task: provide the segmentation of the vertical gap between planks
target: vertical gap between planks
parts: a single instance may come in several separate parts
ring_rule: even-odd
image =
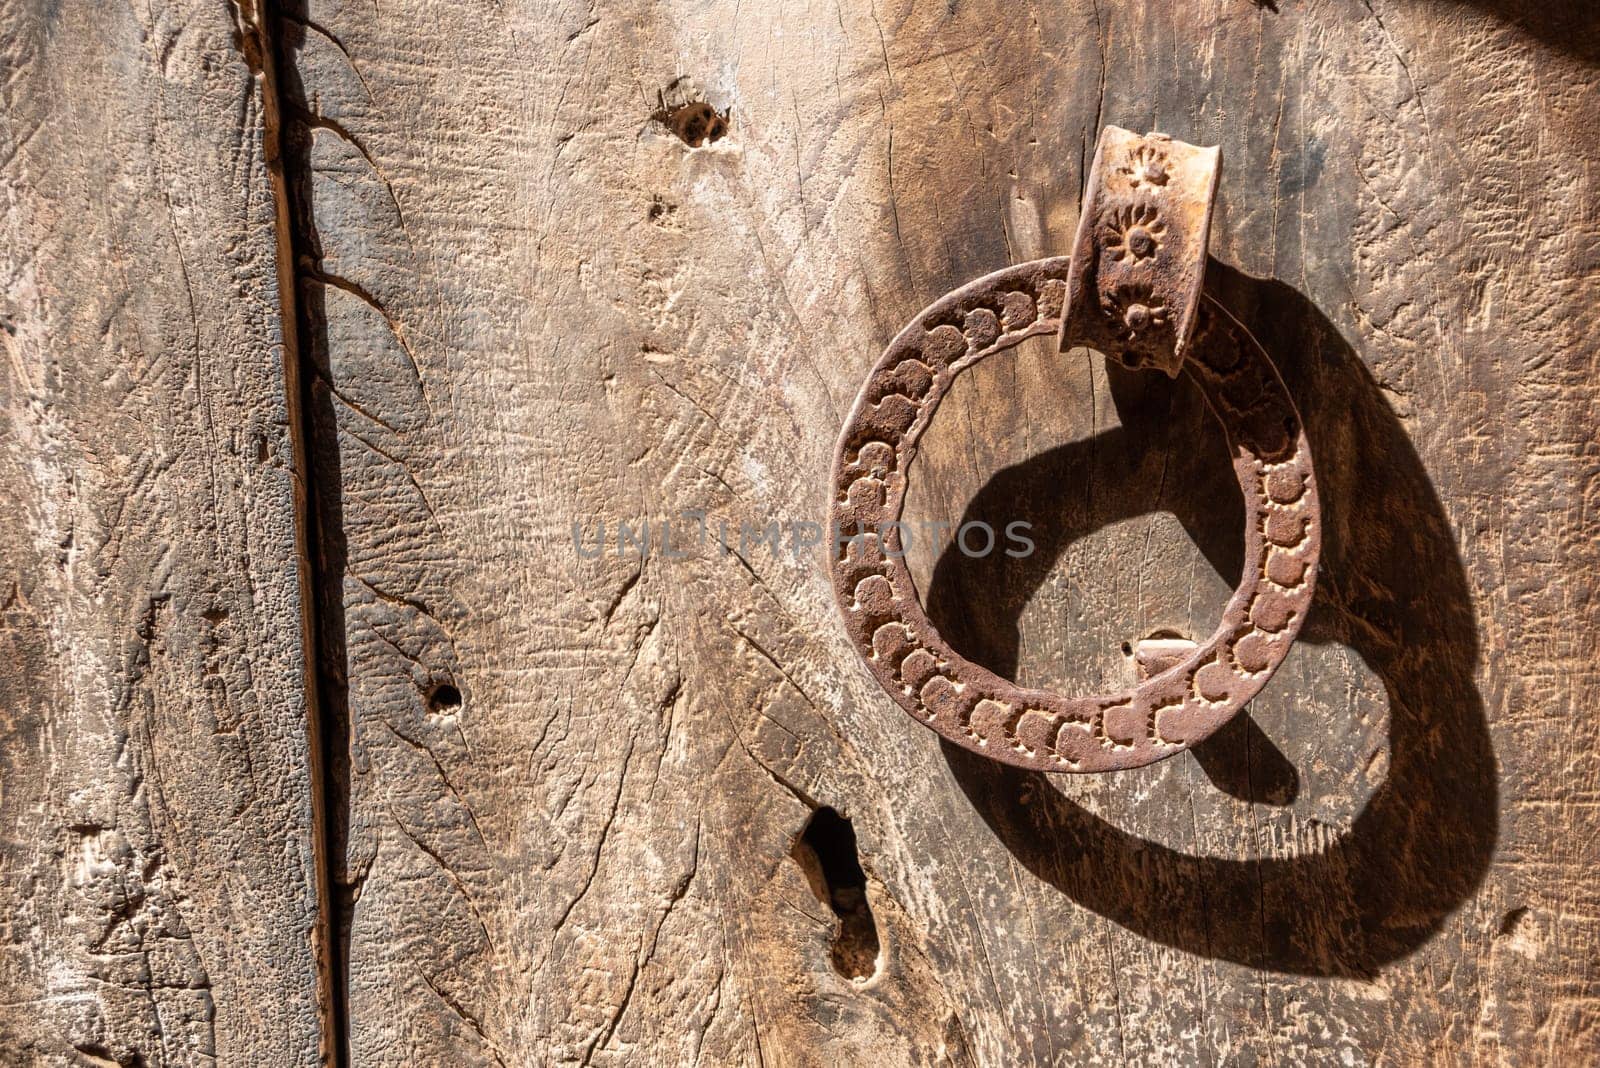
[[[342,666],[330,661],[328,651],[344,649],[340,577],[330,565],[323,495],[338,488],[318,485],[317,449],[333,428],[322,424],[313,393],[316,371],[309,343],[322,328],[319,311],[300,295],[301,264],[313,226],[304,192],[309,178],[304,152],[288,135],[285,116],[294,114],[300,81],[285,36],[280,0],[236,0],[243,53],[260,80],[263,117],[263,150],[275,205],[277,269],[283,348],[283,371],[294,477],[294,501],[304,663],[317,902],[314,953],[318,969],[322,1060],[336,1068],[348,1065],[347,908],[344,889],[344,841],[348,804],[344,679]]]

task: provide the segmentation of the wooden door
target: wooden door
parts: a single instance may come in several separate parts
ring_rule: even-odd
[[[1597,651],[1600,479],[1596,434],[1600,19],[1582,1],[1396,0],[995,3],[344,3],[100,5],[27,1],[0,15],[4,488],[15,514],[0,544],[0,1060],[24,1064],[1566,1064],[1600,1062]],[[1295,651],[1245,716],[1192,753],[1114,776],[1040,776],[943,746],[877,690],[836,620],[825,559],[802,526],[825,519],[835,435],[886,340],[939,295],[991,269],[1070,250],[1089,156],[1106,123],[1222,146],[1208,285],[1271,353],[1305,417],[1321,484],[1326,539],[1318,595]],[[912,473],[912,570],[927,611],[961,653],[1009,677],[1074,693],[1127,681],[1139,639],[1208,632],[1241,568],[1240,506],[1218,432],[1193,388],[1040,342],[962,376]],[[1029,523],[1030,553],[967,555],[948,533],[966,522]]]

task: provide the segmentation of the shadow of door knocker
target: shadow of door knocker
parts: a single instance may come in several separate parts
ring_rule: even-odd
[[[1213,734],[1259,692],[1282,662],[1312,601],[1322,536],[1316,484],[1303,423],[1267,353],[1224,308],[1201,292],[1220,151],[1107,126],[1099,137],[1072,256],[1032,261],[994,272],[937,300],[894,338],[866,380],[839,439],[832,476],[833,582],[848,633],[879,684],[910,715],[957,745],[1004,763],[1043,771],[1094,772],[1140,767],[1175,754]],[[1136,652],[1142,681],[1122,693],[1072,698],[1019,686],[958,655],[934,628],[919,603],[905,557],[900,520],[918,442],[957,375],[981,360],[1048,333],[1059,335],[1059,350],[1092,347],[1130,368],[1190,375],[1224,430],[1245,504],[1245,567],[1215,632],[1205,642],[1147,641]]]

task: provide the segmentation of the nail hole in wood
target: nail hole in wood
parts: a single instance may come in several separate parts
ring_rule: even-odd
[[[664,126],[692,148],[697,148],[714,143],[724,137],[729,131],[731,107],[718,111],[704,96],[693,80],[687,77],[679,77],[658,94],[658,108],[650,117]]]
[[[1526,907],[1516,907],[1505,913],[1499,925],[1498,934],[1503,937],[1516,933],[1518,929],[1524,925],[1531,911]]]
[[[657,223],[661,223],[677,210],[677,206],[658,195],[654,195],[647,212],[649,221]]]
[[[701,101],[657,112],[654,117],[687,144],[695,148],[716,142],[726,135],[728,128],[728,117],[726,113],[718,112],[708,103]]]
[[[429,689],[426,698],[429,711],[440,715],[452,715],[459,711],[463,701],[461,693],[457,687],[449,683],[437,683]]]

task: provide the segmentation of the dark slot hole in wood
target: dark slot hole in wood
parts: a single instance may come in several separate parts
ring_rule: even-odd
[[[794,847],[793,856],[801,866],[819,900],[828,905],[839,921],[831,952],[831,962],[836,972],[848,980],[867,980],[876,973],[880,944],[876,923],[868,900],[866,875],[860,862],[856,837],[852,822],[830,807],[821,807],[814,812]]]

